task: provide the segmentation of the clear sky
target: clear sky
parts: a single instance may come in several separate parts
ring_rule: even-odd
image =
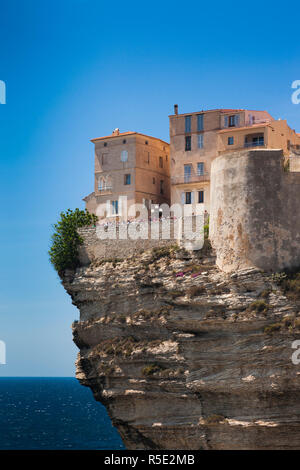
[[[0,79],[7,83],[7,103],[0,106],[1,203],[0,258],[0,338],[7,344],[7,366],[0,365],[0,376],[73,376],[75,371],[76,347],[72,344],[71,323],[79,315],[48,261],[48,250],[52,224],[56,221],[61,210],[83,206],[82,198],[93,190],[93,147],[90,138],[109,134],[117,126],[122,131],[137,131],[168,140],[168,114],[173,113],[173,103],[179,103],[179,113],[223,107],[267,110],[276,118],[286,118],[291,127],[300,132],[300,106],[291,103],[291,83],[300,78],[298,17],[299,9],[297,2],[279,3],[272,1],[233,2],[167,1],[136,2],[88,0],[0,0]]]

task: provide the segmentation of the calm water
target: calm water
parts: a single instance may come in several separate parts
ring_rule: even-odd
[[[108,449],[112,450],[125,449],[116,430],[111,424],[104,407],[99,403],[95,401],[91,392],[88,388],[81,386],[75,378],[0,378],[0,449]]]

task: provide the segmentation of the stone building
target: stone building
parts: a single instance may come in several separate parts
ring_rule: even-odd
[[[153,204],[170,204],[170,195],[169,144],[159,139],[136,132],[128,132],[120,133],[117,128],[110,136],[92,139],[95,149],[94,192],[84,198],[88,210],[95,214],[100,205],[105,204],[106,210],[102,217],[112,220],[119,220],[130,219],[133,215],[127,217],[125,206],[126,202],[128,208],[134,204],[144,204],[148,209]]]
[[[211,164],[214,159],[220,155],[246,149],[256,148],[281,149],[286,158],[295,154],[300,147],[300,136],[288,126],[286,120],[275,120],[267,111],[257,111],[241,109],[220,109],[182,114],[178,114],[178,106],[174,105],[174,115],[169,116],[170,124],[170,144],[171,204],[177,203],[199,205],[210,212],[210,186]],[[297,164],[297,159],[293,159],[293,166]]]
[[[300,171],[300,135],[290,128],[285,120],[275,120],[268,112],[242,109],[220,109],[178,114],[178,106],[174,105],[174,115],[169,116],[170,128],[170,144],[159,139],[136,132],[121,132],[117,129],[109,136],[91,139],[95,146],[95,191],[85,198],[86,208],[95,214],[98,206],[106,203],[105,218],[122,220],[127,217],[125,207],[125,198],[129,207],[136,203],[144,204],[149,210],[151,204],[171,204],[192,205],[192,209],[200,208],[210,213],[211,173],[211,162],[219,156],[247,149],[271,149],[282,150],[286,165],[288,159],[291,171]]]

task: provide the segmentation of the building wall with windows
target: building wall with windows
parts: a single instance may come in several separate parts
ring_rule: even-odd
[[[121,133],[117,130],[112,135],[93,139],[95,152],[94,192],[85,198],[86,208],[93,213],[99,212],[99,206],[103,207],[103,217],[124,219],[125,215],[125,198],[127,198],[127,206],[145,202],[149,208],[151,203],[161,204],[170,202],[169,144],[159,139],[134,132]]]
[[[219,109],[186,114],[176,114],[169,116],[170,121],[171,189],[171,203],[192,204],[196,210],[196,204],[200,204],[203,209],[209,212],[210,204],[210,185],[211,165],[214,159],[220,155],[247,148],[257,148],[282,149],[285,157],[289,157],[292,148],[298,148],[300,144],[300,139],[298,134],[288,126],[285,120],[274,120],[268,112],[242,109]],[[203,202],[199,202],[198,195],[203,190]],[[202,171],[198,171],[200,162]]]

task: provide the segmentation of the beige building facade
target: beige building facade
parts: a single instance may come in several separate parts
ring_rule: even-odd
[[[211,164],[214,159],[220,155],[243,149],[252,148],[282,149],[284,155],[287,159],[292,153],[294,149],[300,149],[300,136],[288,126],[286,120],[274,120],[268,112],[242,109],[221,109],[182,114],[178,114],[178,108],[175,104],[174,115],[169,116],[170,124],[171,203],[192,204],[194,209],[200,208],[209,212],[210,204],[210,184]]]
[[[116,220],[132,219],[140,214],[128,214],[126,210],[126,204],[128,209],[135,204],[143,204],[149,209],[152,204],[170,204],[170,175],[169,144],[159,139],[136,132],[128,132],[120,133],[117,128],[110,136],[92,139],[95,153],[94,192],[87,196],[84,200],[89,211],[98,215],[103,219]]]

